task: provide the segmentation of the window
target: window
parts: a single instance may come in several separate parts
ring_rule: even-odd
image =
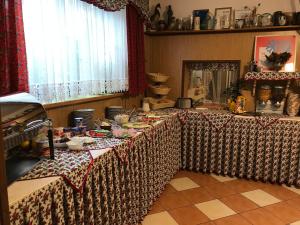
[[[29,76],[30,93],[37,97],[41,102],[46,103],[63,101],[80,97],[95,95],[106,93],[114,93],[128,90],[128,62],[127,45],[126,14],[125,10],[114,12],[109,12],[105,11],[79,0],[23,0],[23,14],[26,46]]]

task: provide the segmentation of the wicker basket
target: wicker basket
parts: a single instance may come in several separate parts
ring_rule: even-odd
[[[172,89],[166,86],[157,86],[149,85],[149,89],[150,89],[152,93],[159,95],[168,95],[168,94],[170,91]]]
[[[149,73],[147,74],[149,78],[152,82],[158,83],[162,83],[166,82],[169,78],[169,77],[170,76],[159,73]]]
[[[175,106],[175,101],[167,99],[165,99],[165,102],[160,103],[159,100],[154,100],[150,101],[150,106],[152,110],[154,110],[166,108],[170,108]]]

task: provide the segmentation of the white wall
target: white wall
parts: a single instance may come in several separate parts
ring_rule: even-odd
[[[198,9],[209,9],[214,14],[215,8],[228,7],[233,7],[233,9],[243,9],[244,6],[248,6],[251,8],[261,2],[261,6],[258,11],[259,14],[267,12],[272,13],[276,11],[291,12],[300,11],[300,0],[150,0],[150,9],[158,3],[160,3],[162,7],[161,13],[163,13],[167,5],[171,5],[176,18],[186,17],[191,15],[193,10]]]

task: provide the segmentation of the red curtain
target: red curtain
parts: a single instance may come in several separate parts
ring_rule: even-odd
[[[144,42],[144,28],[143,24],[144,20],[140,13],[133,4],[128,4],[126,9],[127,19],[127,30],[128,52],[128,61],[129,83],[129,95],[136,96],[134,95],[143,94],[146,88],[145,65]]]
[[[28,76],[26,54],[24,31],[23,23],[22,8],[21,0],[2,0],[0,4],[0,95],[5,95],[10,94],[16,92],[28,92]]]

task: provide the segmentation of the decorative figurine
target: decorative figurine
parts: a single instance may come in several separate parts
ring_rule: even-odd
[[[159,2],[155,7],[154,12],[150,18],[151,24],[151,29],[156,30],[158,26],[158,23],[160,19],[160,10],[161,6]]]
[[[167,18],[166,17],[167,26],[169,27],[171,25],[173,18],[173,11],[171,7],[171,6],[170,4],[167,8],[166,16]]]

